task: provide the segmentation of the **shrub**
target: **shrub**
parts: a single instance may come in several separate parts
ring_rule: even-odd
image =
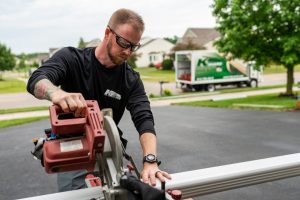
[[[137,59],[137,56],[134,52],[128,59],[127,57],[127,61],[128,65],[132,67],[132,68],[136,68],[137,67],[136,63]]]
[[[161,63],[157,63],[156,65],[155,63],[155,68],[159,70],[160,68],[161,70]]]
[[[173,64],[173,60],[171,59],[167,59],[163,60],[162,64],[161,67],[162,65],[162,70],[171,70],[172,69],[174,65]]]
[[[164,89],[163,92],[164,96],[171,96],[172,94],[170,90],[168,89]]]
[[[295,108],[296,110],[300,110],[300,100],[297,100],[295,104]]]
[[[150,63],[148,67],[153,68],[151,67],[155,67],[156,66],[152,63]]]
[[[156,96],[152,93],[150,93],[149,98],[154,98]]]

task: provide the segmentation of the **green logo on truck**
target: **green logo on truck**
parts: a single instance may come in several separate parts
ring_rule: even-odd
[[[197,66],[198,67],[202,66],[200,65],[207,66],[206,60],[202,59],[198,59]]]
[[[217,56],[211,57],[207,56],[199,58],[198,58],[195,71],[195,80],[219,79],[221,79],[236,77],[244,77],[245,75],[238,70],[230,63],[223,57]]]

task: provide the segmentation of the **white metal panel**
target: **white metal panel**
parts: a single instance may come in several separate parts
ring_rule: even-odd
[[[57,193],[44,195],[40,196],[25,198],[21,200],[89,200],[93,198],[103,197],[102,187],[97,187],[83,189],[70,191]]]
[[[182,191],[184,198],[194,197],[203,195],[247,186],[282,179],[300,175],[300,153],[269,158],[220,166],[172,174],[172,180],[166,182],[166,189],[178,189]],[[102,197],[102,187],[91,188],[53,194],[22,199],[25,200],[87,200],[93,198]],[[157,188],[161,187],[158,181]]]
[[[167,182],[166,189],[178,189],[182,190],[184,198],[199,196],[201,195],[218,192],[256,184],[272,181],[300,175],[300,153],[287,155],[239,163],[203,169],[172,174],[172,180]]]

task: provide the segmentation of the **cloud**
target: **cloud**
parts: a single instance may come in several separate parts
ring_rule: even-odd
[[[4,43],[8,46],[16,53],[41,51],[46,52],[50,47],[73,46],[77,46],[80,36],[87,40],[103,37],[104,30],[111,14],[117,9],[125,7],[137,11],[144,19],[146,25],[145,36],[158,37],[171,37],[175,35],[182,36],[185,31],[188,27],[212,27],[216,24],[211,14],[211,9],[208,5],[212,4],[212,0],[192,0],[188,1],[178,0],[154,0],[150,1],[144,0],[125,0],[121,1],[113,0],[108,1],[96,0],[29,0],[25,1],[21,0],[2,0],[2,5],[0,16],[0,42]]]

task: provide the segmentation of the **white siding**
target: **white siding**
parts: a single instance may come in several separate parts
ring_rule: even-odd
[[[154,64],[161,63],[163,60],[163,56],[170,53],[172,48],[175,45],[163,39],[159,38],[156,39],[153,39],[152,41],[143,46],[136,52],[139,56],[136,61],[137,67],[148,67],[151,62],[153,63]]]

